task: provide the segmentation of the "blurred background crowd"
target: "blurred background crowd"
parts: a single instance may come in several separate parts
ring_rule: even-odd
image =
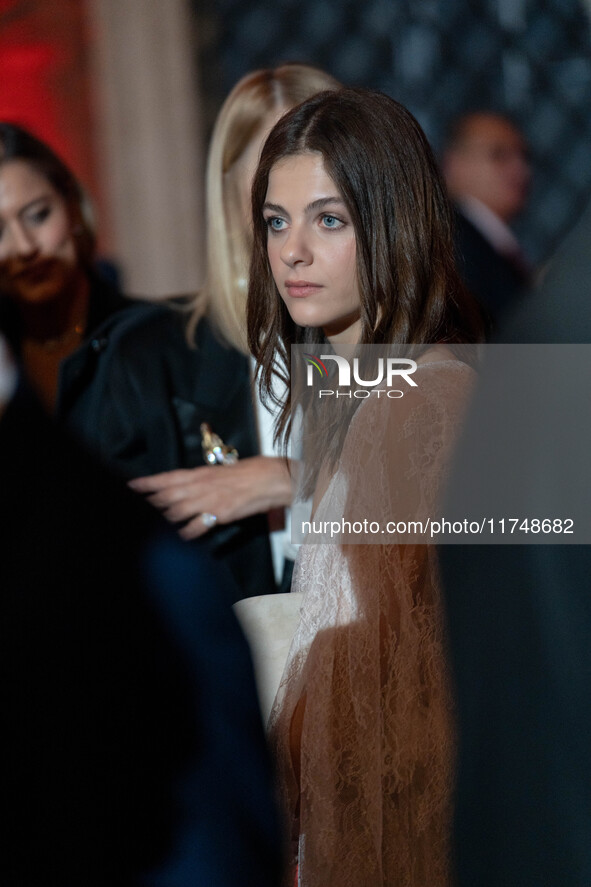
[[[18,122],[52,145],[91,192],[99,218],[99,253],[116,267],[125,291],[154,297],[193,290],[203,277],[203,171],[205,151],[216,114],[232,86],[248,71],[289,61],[305,61],[324,69],[343,83],[381,89],[406,105],[420,121],[437,152],[443,152],[451,121],[468,110],[487,109],[510,116],[526,142],[533,175],[527,203],[510,221],[533,269],[543,265],[580,214],[591,188],[591,55],[588,0],[370,0],[362,4],[349,0],[149,0],[55,0],[4,0],[0,5],[0,119]]]

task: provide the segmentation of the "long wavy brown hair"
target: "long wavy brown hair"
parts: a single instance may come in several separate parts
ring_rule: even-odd
[[[350,214],[355,231],[358,281],[361,300],[361,344],[473,343],[482,340],[482,321],[477,305],[464,286],[455,267],[452,234],[452,216],[443,179],[423,130],[410,112],[392,98],[371,90],[347,88],[314,96],[285,115],[273,128],[264,146],[252,188],[254,246],[251,260],[247,312],[249,346],[257,361],[261,396],[281,407],[275,435],[286,440],[290,431],[291,396],[279,401],[273,393],[273,374],[279,374],[288,384],[291,367],[290,345],[326,342],[322,329],[298,327],[292,320],[273,280],[267,254],[267,228],[263,215],[270,171],[282,158],[308,152],[320,152],[326,170],[340,192]]]

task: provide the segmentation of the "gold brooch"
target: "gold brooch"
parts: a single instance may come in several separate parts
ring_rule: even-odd
[[[201,442],[204,459],[209,465],[221,464],[228,465],[235,464],[239,457],[238,451],[234,448],[228,447],[216,433],[212,431],[211,427],[207,423],[203,423],[199,426],[202,438]]]

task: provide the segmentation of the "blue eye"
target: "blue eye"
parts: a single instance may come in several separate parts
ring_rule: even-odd
[[[331,229],[336,229],[342,227],[344,223],[341,220],[334,216],[329,214],[322,215],[322,222],[324,227]]]
[[[268,217],[266,220],[267,227],[272,231],[275,232],[283,230],[285,224],[285,220],[279,217]]]

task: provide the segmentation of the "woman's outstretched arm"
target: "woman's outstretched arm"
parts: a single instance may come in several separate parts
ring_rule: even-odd
[[[135,479],[128,484],[135,491],[147,495],[148,501],[163,512],[164,516],[173,523],[184,522],[178,534],[185,539],[194,539],[206,533],[210,526],[203,521],[202,515],[215,515],[216,523],[225,524],[256,514],[269,512],[274,509],[290,505],[292,500],[292,488],[290,463],[281,457],[256,456],[240,460],[233,465],[207,466],[175,470]]]

